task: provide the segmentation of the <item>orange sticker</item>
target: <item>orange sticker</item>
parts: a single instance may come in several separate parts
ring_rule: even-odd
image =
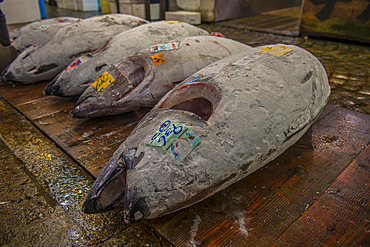
[[[161,51],[160,53],[159,53],[155,55],[151,56],[151,58],[156,66],[166,63],[167,63],[167,61]]]

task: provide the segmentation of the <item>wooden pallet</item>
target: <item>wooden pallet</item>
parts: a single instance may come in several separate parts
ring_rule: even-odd
[[[76,97],[65,98],[54,96],[47,96],[43,94],[43,90],[48,83],[42,83],[30,85],[26,85],[16,84],[14,88],[11,84],[0,83],[0,94],[4,96],[8,101],[20,111],[76,161],[95,177],[97,177],[114,152],[127,137],[141,118],[150,110],[148,109],[143,109],[139,111],[110,117],[87,119],[81,119],[73,118],[68,114],[72,110],[77,99]]]
[[[273,11],[265,12],[258,15],[224,21],[218,22],[214,25],[226,26],[229,27],[240,28],[255,31],[292,36],[299,36],[300,16],[301,6],[289,8]]]
[[[276,159],[253,174],[209,198],[188,208],[166,216],[144,222],[175,246],[201,245],[206,246],[344,246],[368,246],[370,242],[370,127],[370,115],[358,113],[344,108],[328,106],[321,117],[299,141]],[[14,86],[0,82],[0,94],[6,99],[83,167],[96,177],[116,149],[124,140],[148,109],[116,116],[90,119],[73,119],[68,114],[77,99],[45,96],[42,92],[46,83]]]
[[[314,36],[322,36],[360,41],[370,43],[370,2],[367,0],[350,0],[340,1],[304,0],[303,3],[300,31],[302,34],[306,34]]]

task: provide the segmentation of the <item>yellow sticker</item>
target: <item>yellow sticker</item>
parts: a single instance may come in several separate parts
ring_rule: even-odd
[[[181,21],[164,21],[167,22],[169,24],[181,23]]]
[[[92,84],[95,89],[100,93],[101,92],[109,85],[113,82],[116,80],[109,74],[109,73],[105,71],[102,75],[98,76],[94,83]]]
[[[151,56],[151,58],[156,66],[166,63],[167,63],[167,61],[161,51],[160,53],[159,53],[155,55]]]
[[[279,57],[293,50],[286,46],[266,46],[268,47],[260,48],[262,49],[256,52],[263,53],[267,53],[273,55],[277,57]]]

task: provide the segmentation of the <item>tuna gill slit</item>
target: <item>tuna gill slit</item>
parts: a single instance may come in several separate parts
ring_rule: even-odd
[[[180,87],[169,95],[164,99],[162,101],[157,108],[172,109],[191,112],[197,115],[206,121],[210,118],[217,107],[222,97],[221,93],[218,88],[212,85],[196,82],[194,83],[186,84]]]
[[[145,77],[148,73],[149,68],[149,63],[143,58],[139,56],[134,56],[136,55],[129,57],[133,64],[132,65],[131,70],[128,70],[128,74],[126,74],[129,80],[135,88],[136,87],[143,81]]]
[[[111,73],[117,73],[123,76],[120,87],[122,87],[121,93],[123,93],[119,100],[123,98],[139,85],[143,82],[149,73],[150,68],[149,64],[146,59],[139,56],[134,55],[116,65],[116,72]]]
[[[110,39],[106,41],[102,44],[95,50],[89,54],[93,56],[98,54],[104,50],[108,45],[111,41],[111,39]]]

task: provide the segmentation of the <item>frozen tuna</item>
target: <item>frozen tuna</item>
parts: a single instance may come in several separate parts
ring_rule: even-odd
[[[115,36],[108,43],[104,45],[96,52],[92,54],[88,54],[77,59],[69,66],[45,88],[44,92],[48,95],[71,96],[81,95],[88,86],[90,86],[101,73],[128,57],[150,45],[168,41],[173,39],[191,36],[198,36],[211,35],[206,31],[186,23],[176,23],[161,21],[138,27]]]
[[[320,62],[308,52],[295,46],[285,45],[271,45],[251,49],[223,59],[208,66],[189,77],[164,96],[158,103],[141,121],[113,155],[93,185],[85,202],[83,208],[86,213],[95,213],[122,207],[127,220],[132,221],[157,217],[187,207],[208,197],[252,173],[278,156],[301,137],[321,112],[330,94],[330,89],[326,73]]]
[[[77,21],[81,19],[77,18],[71,17],[58,17],[56,18],[51,18],[45,19],[38,21],[32,22],[23,26],[19,28],[14,29],[9,32],[9,36],[11,40],[15,41],[17,38],[35,30],[38,30],[41,26],[46,25],[44,26],[51,25],[61,23],[72,23]]]
[[[189,76],[210,64],[225,57],[250,49],[252,47],[230,39],[209,36],[195,36],[171,41],[165,44],[153,45],[136,54],[131,56],[108,70],[98,77],[95,83],[86,90],[79,99],[75,107],[72,112],[72,116],[77,117],[95,117],[99,116],[120,114],[126,112],[137,110],[141,107],[152,107],[169,91],[177,84]]]
[[[58,74],[76,58],[83,54],[95,49],[114,35],[122,32],[139,25],[148,22],[140,18],[128,15],[118,14],[106,15],[93,17],[79,21],[67,26],[60,28],[56,34],[47,42],[40,46],[31,46],[24,51],[11,63],[7,69],[2,72],[2,80],[6,82],[19,82],[25,84],[33,83],[45,80],[50,80]]]
[[[61,28],[71,24],[70,22],[62,22],[64,23],[49,24],[45,24],[41,25],[36,29],[20,36],[12,42],[12,44],[18,52],[22,52],[23,51],[27,48],[33,45],[41,45],[46,42]]]

